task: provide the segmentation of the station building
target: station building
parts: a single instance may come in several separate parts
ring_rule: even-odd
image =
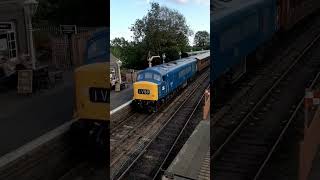
[[[14,58],[18,58],[22,55],[29,54],[28,45],[28,39],[27,32],[28,30],[26,24],[26,14],[24,10],[24,0],[2,0],[0,3],[0,55],[3,58],[7,58],[9,59]]]

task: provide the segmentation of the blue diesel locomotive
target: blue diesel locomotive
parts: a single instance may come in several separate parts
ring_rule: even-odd
[[[210,52],[208,52],[205,57],[204,55],[198,57],[194,56],[183,58],[179,60],[173,61],[152,67],[150,67],[138,73],[137,82],[134,83],[133,88],[134,91],[133,104],[136,109],[142,110],[146,110],[149,112],[156,112],[160,106],[164,103],[169,99],[181,88],[186,87],[187,83],[199,70],[203,70],[204,67],[198,68],[197,63],[199,60],[203,60],[210,61]],[[201,59],[198,58],[201,57]]]
[[[185,58],[180,60],[174,61],[156,66],[148,68],[140,72],[137,77],[137,82],[133,86],[134,93],[133,102],[136,107],[140,109],[146,109],[150,112],[155,112],[160,105],[165,102],[168,95],[173,93],[175,91],[181,86],[186,85],[188,80],[195,75],[196,71],[196,62],[197,62],[195,58]]]
[[[277,30],[276,4],[276,0],[235,0],[229,1],[213,0],[211,7],[211,40],[212,44],[213,60],[211,64],[211,82],[213,82],[220,78],[228,72],[228,81],[236,81],[246,70],[246,66],[247,56],[265,42],[271,39],[273,35]]]

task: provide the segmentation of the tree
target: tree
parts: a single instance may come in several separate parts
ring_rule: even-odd
[[[206,31],[200,31],[196,32],[194,39],[194,45],[203,49],[208,49],[210,45],[210,36],[208,32]]]
[[[151,53],[151,55],[161,55],[162,53],[166,53],[166,61],[178,59],[178,51],[183,51],[188,48],[188,36],[193,34],[186,22],[185,18],[182,14],[177,11],[164,6],[161,6],[157,3],[151,3],[151,8],[145,16],[141,19],[137,19],[130,29],[133,31],[134,37],[134,43],[141,44],[144,48],[144,54],[148,54],[149,50]],[[144,61],[147,59],[140,59]]]
[[[147,56],[143,54],[144,52],[144,48],[142,44],[142,43],[129,42],[122,37],[120,38],[116,38],[111,41],[111,53],[118,58],[123,62],[123,67],[136,69],[140,69],[144,68],[147,64],[146,60]],[[141,57],[145,58],[145,62],[141,61]]]

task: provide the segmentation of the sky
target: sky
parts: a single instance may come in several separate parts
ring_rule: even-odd
[[[174,9],[178,11],[183,14],[186,19],[187,24],[194,33],[193,35],[189,37],[189,44],[193,46],[193,41],[194,35],[197,31],[201,31],[205,30],[210,32],[210,0],[112,0],[110,5],[111,9],[110,16],[110,38],[111,40],[117,37],[123,37],[127,40],[132,41],[133,33],[129,29],[136,19],[140,19],[147,14],[148,11],[151,7],[150,2],[157,2],[162,6],[166,6],[171,9]]]

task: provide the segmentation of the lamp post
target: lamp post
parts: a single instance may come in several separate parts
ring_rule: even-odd
[[[153,56],[149,58],[148,57],[149,67],[152,67],[152,62],[153,58],[160,58],[160,56]]]
[[[181,60],[181,55],[182,55],[181,51],[179,51],[179,57]]]
[[[132,69],[130,70],[131,76],[131,82],[134,83],[133,77],[134,69]]]
[[[24,3],[24,7],[26,23],[27,31],[29,34],[29,54],[31,58],[32,64],[32,68],[35,69],[36,69],[36,61],[34,45],[33,38],[32,18],[32,17],[36,12],[38,6],[38,2],[35,0],[25,0]]]
[[[163,64],[165,63],[165,59],[166,57],[165,53],[162,54]]]
[[[118,69],[119,82],[120,86],[122,82],[121,75],[121,71],[122,61],[118,60],[120,61],[117,61]]]

